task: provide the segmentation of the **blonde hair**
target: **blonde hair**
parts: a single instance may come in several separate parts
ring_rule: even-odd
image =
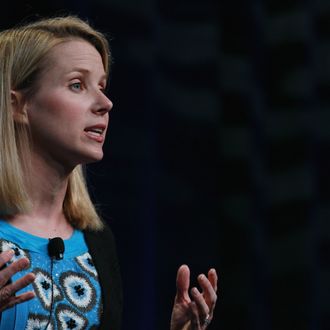
[[[27,166],[27,162],[23,156],[23,151],[29,148],[30,143],[26,125],[14,122],[11,101],[11,91],[21,91],[26,98],[30,97],[37,88],[38,79],[43,70],[48,52],[57,44],[77,38],[85,40],[94,46],[101,55],[105,72],[109,74],[110,54],[108,42],[105,36],[91,27],[88,23],[75,16],[68,16],[44,19],[28,24],[0,32],[0,175],[0,216],[7,217],[28,211],[31,206],[25,187],[24,170]],[[63,211],[67,219],[75,228],[97,230],[102,229],[103,223],[96,211],[89,195],[81,164],[70,173],[68,186],[63,205]]]

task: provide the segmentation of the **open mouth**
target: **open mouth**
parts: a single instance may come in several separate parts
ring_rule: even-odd
[[[106,129],[106,126],[102,125],[97,125],[89,127],[88,127],[84,129],[85,132],[88,137],[98,142],[103,142],[104,138],[104,134]]]
[[[98,136],[102,136],[105,129],[103,128],[87,128],[86,127],[85,132],[87,132],[91,135]]]

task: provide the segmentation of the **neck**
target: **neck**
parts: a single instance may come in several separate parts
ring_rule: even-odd
[[[48,238],[56,236],[67,238],[71,236],[73,229],[67,220],[63,212],[63,204],[68,184],[69,176],[72,171],[65,170],[64,167],[51,165],[34,155],[29,167],[28,173],[25,173],[27,192],[30,198],[32,208],[28,213],[18,214],[8,220],[11,224],[25,231],[38,236]]]

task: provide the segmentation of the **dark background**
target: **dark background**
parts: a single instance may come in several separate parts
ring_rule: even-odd
[[[94,199],[116,236],[125,290],[124,330],[168,330],[175,285],[176,270],[182,262],[191,266],[194,285],[196,276],[212,267],[217,268],[220,278],[219,300],[210,330],[251,329],[255,330],[276,329],[281,330],[330,329],[329,279],[330,267],[330,181],[329,177],[330,115],[330,2],[326,0],[310,1],[279,0],[221,1],[202,0],[164,1],[95,0],[21,1],[14,0],[4,3],[0,13],[0,27],[4,28],[42,16],[61,14],[76,14],[109,36],[114,59],[110,81],[110,96],[114,102],[109,133],[105,147],[106,155],[103,161],[88,167],[88,182]]]

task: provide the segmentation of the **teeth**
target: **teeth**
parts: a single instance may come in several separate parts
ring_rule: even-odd
[[[92,128],[87,130],[90,132],[93,133],[100,135],[103,133],[103,129],[99,128]]]
[[[92,131],[89,131],[89,134],[91,135],[98,136],[102,136],[100,135],[102,134],[98,133]]]

